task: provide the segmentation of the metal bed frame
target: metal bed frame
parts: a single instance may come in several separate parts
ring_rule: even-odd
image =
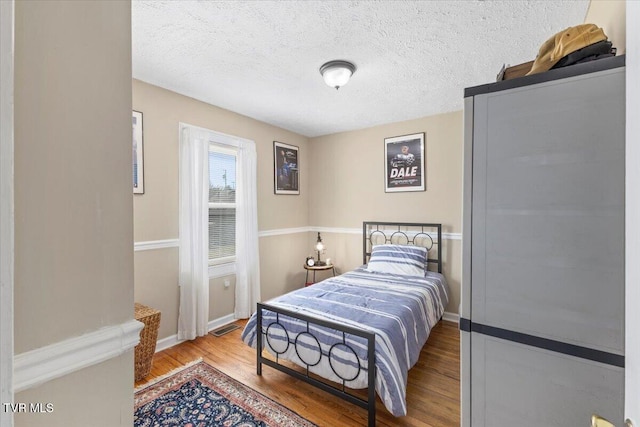
[[[257,303],[257,375],[262,375],[262,365],[264,364],[339,397],[368,411],[368,427],[375,427],[376,399],[375,382],[376,378],[375,357],[375,333],[358,329],[342,324],[317,318],[294,312],[264,303]],[[371,254],[371,249],[374,245],[387,243],[422,246],[428,248],[430,255],[432,247],[437,245],[437,258],[428,257],[428,264],[437,264],[437,271],[442,273],[442,224],[426,223],[368,222],[363,222],[363,263],[366,263]],[[298,338],[303,334],[310,336],[319,344],[318,339],[310,332],[310,324],[330,328],[342,333],[342,339],[333,344],[328,354],[321,353],[317,361],[304,361],[297,349]],[[346,347],[358,357],[359,365],[356,375],[351,378],[344,378],[331,365],[331,352],[338,346]],[[279,328],[284,331],[287,341],[285,349],[278,351],[268,344],[275,355],[275,361],[262,355],[264,340],[269,343],[269,328]],[[323,357],[327,357],[332,370],[336,376],[342,380],[340,384],[320,381],[310,375],[310,368],[320,363]],[[367,371],[367,398],[364,399],[348,391],[346,384],[359,376],[362,369]],[[280,355],[286,352],[290,345],[294,346],[299,359],[307,366],[301,370],[296,370],[279,363]],[[361,360],[354,349],[346,343],[346,334],[362,337],[367,343],[367,361]],[[280,315],[301,320],[306,323],[306,330],[292,337],[280,321]],[[276,313],[276,320],[267,325],[263,323],[263,310]],[[431,235],[436,232],[436,239]]]

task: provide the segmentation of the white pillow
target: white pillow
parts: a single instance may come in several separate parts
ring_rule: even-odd
[[[376,272],[416,276],[424,277],[427,264],[427,249],[419,246],[412,246],[388,244],[374,246],[366,269],[369,271]]]

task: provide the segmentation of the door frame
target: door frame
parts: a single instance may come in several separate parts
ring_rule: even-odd
[[[627,0],[626,6],[626,165],[625,242],[625,360],[625,417],[633,422],[636,427],[640,426],[640,361],[640,305],[640,265],[637,261],[640,254],[640,190],[640,122],[638,118],[640,114],[640,47],[640,30],[636,24],[640,14],[640,2]]]
[[[14,201],[13,197],[14,185],[14,79],[14,0],[0,2],[0,166],[0,376],[3,380],[0,384],[0,402],[13,402],[13,293],[14,279],[13,275],[14,257]],[[13,426],[13,415],[11,411],[0,411],[0,426]]]

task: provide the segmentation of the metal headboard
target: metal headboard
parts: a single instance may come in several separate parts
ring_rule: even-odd
[[[442,225],[437,223],[413,223],[379,222],[368,221],[363,223],[363,263],[366,264],[371,254],[371,249],[374,245],[387,243],[418,246],[426,247],[429,251],[428,264],[437,264],[437,271],[442,274]],[[435,245],[437,248],[437,258],[435,258],[432,249]]]

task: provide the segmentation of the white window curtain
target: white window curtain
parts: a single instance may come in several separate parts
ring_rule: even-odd
[[[236,194],[236,280],[235,309],[234,314],[236,318],[248,318],[256,309],[256,304],[260,299],[260,277],[258,239],[257,200],[257,155],[254,141],[242,140],[239,143]]]
[[[208,334],[209,298],[208,251],[208,208],[209,190],[208,151],[210,132],[196,127],[181,125],[180,132],[179,169],[179,274],[180,295],[178,323],[178,339],[189,340]]]

